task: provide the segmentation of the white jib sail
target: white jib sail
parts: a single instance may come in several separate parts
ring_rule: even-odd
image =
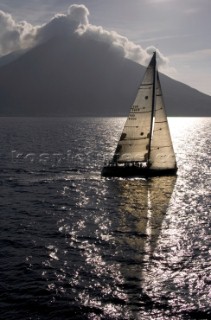
[[[155,109],[155,118],[152,138],[151,147],[150,160],[151,164],[151,168],[156,169],[172,169],[176,167],[176,160],[169,129],[162,93],[159,77],[157,72],[156,100]]]
[[[131,107],[129,115],[127,119],[121,136],[116,149],[113,160],[119,162],[147,161],[148,150],[150,135],[150,126],[152,107],[153,83],[153,78],[155,59],[154,55],[146,71],[142,82],[139,88],[137,95],[133,104]]]

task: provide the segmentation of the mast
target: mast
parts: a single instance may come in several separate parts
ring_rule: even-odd
[[[152,135],[153,125],[153,121],[155,106],[155,98],[156,80],[156,50],[153,55],[153,82],[152,99],[152,110],[151,114],[150,129],[150,135],[148,151],[147,162],[147,167],[150,167],[150,157],[151,149]]]

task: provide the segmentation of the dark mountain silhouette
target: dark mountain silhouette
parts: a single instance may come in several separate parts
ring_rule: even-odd
[[[35,47],[21,55],[17,54],[4,59],[0,65],[0,116],[116,116],[127,115],[131,104],[133,102],[136,91],[145,71],[144,67],[123,57],[121,53],[106,43],[75,35],[70,38],[66,37],[55,37]],[[164,96],[167,107],[168,116],[211,116],[211,97],[166,76],[161,75]]]

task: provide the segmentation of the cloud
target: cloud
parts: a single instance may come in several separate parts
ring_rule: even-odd
[[[159,67],[162,72],[169,71],[174,74],[175,69],[169,66],[169,59],[162,54],[159,49],[154,46],[150,46],[145,49],[131,41],[128,38],[121,35],[114,31],[108,31],[104,29],[100,26],[96,26],[89,24],[85,26],[80,26],[76,31],[79,35],[88,37],[96,40],[103,41],[109,44],[112,48],[117,50],[120,52],[127,58],[143,65],[147,65],[152,56],[153,52],[156,51],[157,55],[157,60]]]
[[[80,13],[80,21],[78,20],[79,25],[75,32],[81,36],[88,37],[92,39],[105,42],[109,44],[115,49],[119,51],[127,58],[142,64],[146,65],[149,61],[152,55],[152,53],[156,50],[159,58],[158,63],[163,66],[168,66],[169,61],[159,50],[154,47],[149,47],[145,49],[131,41],[126,37],[121,35],[114,31],[110,31],[106,30],[101,26],[97,26],[90,24],[88,19],[89,11],[83,10],[87,7],[82,6],[81,8],[77,8]],[[70,9],[75,7],[77,5],[71,5]],[[81,23],[82,19],[86,23]]]
[[[114,50],[118,50],[121,53],[127,58],[143,64],[147,64],[146,63],[149,59],[149,55],[147,51],[143,49],[140,45],[137,45],[128,39],[128,38],[121,35],[114,31],[108,31],[104,29],[104,28],[100,26],[96,26],[89,24],[85,25],[83,25],[79,27],[76,31],[80,36],[87,37],[95,40],[104,42],[110,45]]]
[[[71,5],[68,9],[68,16],[72,18],[70,19],[74,21],[83,25],[88,25],[89,23],[88,17],[90,13],[87,7],[83,5]]]
[[[4,55],[16,50],[28,48],[34,42],[35,28],[30,24],[25,21],[20,22],[16,23],[10,14],[0,11],[0,55]]]
[[[76,34],[78,29],[84,27],[88,24],[89,24],[88,15],[89,17],[89,12],[87,8],[83,5],[79,5],[73,4],[75,5],[71,5],[68,9],[67,14],[57,14],[47,23],[37,28],[36,36],[35,39],[36,43],[46,41],[51,38],[57,36],[68,36],[69,34],[70,38],[75,32]]]
[[[89,11],[85,5],[72,4],[68,9],[67,14],[57,14],[46,24],[39,26],[33,26],[25,21],[19,22],[15,22],[11,15],[0,10],[0,55],[4,55],[11,52],[19,49],[28,48],[56,36],[65,35],[70,37],[74,34],[78,35],[78,36],[105,42],[110,45],[113,50],[118,50],[124,57],[145,65],[149,62],[152,52],[156,50],[158,57],[158,62],[162,69],[164,71],[169,69],[169,60],[158,49],[153,46],[147,47],[145,49],[131,41],[126,37],[121,35],[114,31],[109,31],[100,26],[92,25],[89,21]]]

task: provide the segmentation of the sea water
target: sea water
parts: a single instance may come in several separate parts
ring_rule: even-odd
[[[210,286],[211,282],[209,225],[210,221],[210,162],[211,150],[210,146],[211,118],[170,118],[169,122],[178,165],[178,177],[162,177],[147,179],[138,179],[102,178],[100,172],[104,161],[112,156],[126,118],[70,118],[62,119],[0,118],[0,201],[0,319],[30,319],[35,320],[59,319],[208,319],[210,315]]]

